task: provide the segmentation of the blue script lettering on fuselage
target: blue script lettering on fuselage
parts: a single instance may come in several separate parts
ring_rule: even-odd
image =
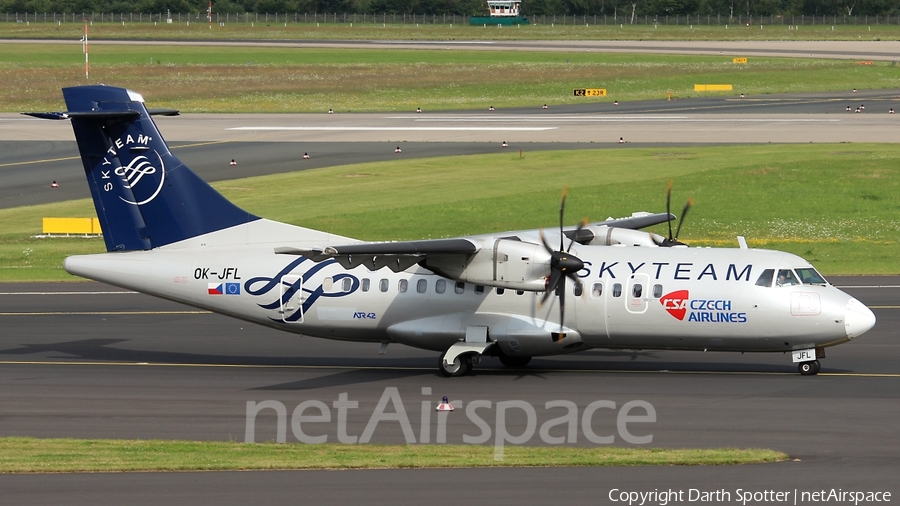
[[[312,265],[307,271],[300,273],[293,270],[308,259],[301,256],[291,262],[273,277],[255,277],[247,280],[244,286],[245,292],[253,296],[260,296],[265,295],[283,285],[280,295],[272,302],[265,304],[257,304],[263,309],[279,309],[285,307],[299,290],[306,294],[301,306],[291,314],[285,314],[283,318],[269,318],[273,321],[295,322],[301,319],[304,315],[319,298],[332,298],[348,296],[358,290],[360,285],[359,279],[348,273],[339,273],[331,276],[334,285],[348,277],[351,281],[350,290],[342,291],[327,292],[321,283],[317,286],[309,286],[308,280],[320,271],[328,266],[338,264],[334,259]],[[282,278],[291,273],[298,278],[287,281]],[[265,283],[260,287],[255,287],[261,283]]]

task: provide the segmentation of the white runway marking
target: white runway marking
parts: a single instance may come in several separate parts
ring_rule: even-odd
[[[457,118],[416,118],[415,122],[504,122],[509,123],[540,122],[544,123],[551,122],[633,122],[664,122],[679,123],[683,122],[706,123],[809,123],[840,122],[836,119],[774,119],[769,118],[747,119],[724,119],[655,117],[603,117],[587,118],[583,117],[561,118],[482,118],[472,118],[461,117]]]
[[[249,131],[411,131],[415,132],[420,131],[543,131],[556,129],[556,127],[423,127],[419,126],[399,127],[349,127],[237,127],[229,128],[226,130]]]

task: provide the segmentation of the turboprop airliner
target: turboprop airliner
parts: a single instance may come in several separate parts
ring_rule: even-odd
[[[560,207],[560,229],[510,231],[445,239],[399,242],[367,242],[261,218],[235,206],[174,157],[151,117],[156,114],[175,115],[177,111],[147,109],[141,95],[127,89],[104,86],[82,86],[62,89],[68,112],[26,113],[36,117],[71,121],[108,253],[67,257],[64,266],[68,273],[306,336],[381,344],[381,354],[391,342],[439,352],[439,371],[446,376],[464,376],[485,356],[495,356],[507,367],[524,367],[533,357],[570,353],[596,348],[788,353],[802,375],[817,375],[825,348],[850,341],[872,328],[876,317],[864,304],[828,283],[807,260],[786,252],[740,248],[688,248],[671,233],[672,213],[636,214],[627,218],[563,227],[564,197]],[[639,230],[668,221],[669,237]]]

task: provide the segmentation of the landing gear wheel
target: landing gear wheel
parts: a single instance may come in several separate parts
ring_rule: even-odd
[[[500,354],[498,357],[501,362],[505,367],[512,368],[523,368],[531,361],[532,357],[528,356],[520,356],[514,357],[503,354]]]
[[[820,363],[816,360],[814,361],[809,361],[800,363],[798,367],[801,375],[816,375],[820,370]]]
[[[469,354],[457,356],[455,360],[451,363],[447,364],[444,360],[447,352],[443,352],[439,360],[439,369],[442,374],[447,377],[459,377],[464,376],[470,372],[472,368],[472,363]]]

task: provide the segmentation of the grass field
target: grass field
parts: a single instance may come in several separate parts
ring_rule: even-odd
[[[674,178],[673,210],[677,213],[690,195],[697,201],[682,231],[682,239],[696,246],[737,246],[736,235],[746,235],[750,246],[790,251],[806,258],[826,274],[900,274],[900,177],[900,145],[823,144],[819,145],[773,145],[540,152],[511,153],[361,164],[221,182],[213,185],[240,206],[263,217],[368,240],[393,240],[433,238],[509,230],[555,226],[561,189],[568,186],[567,221],[573,225],[584,215],[595,221],[629,215],[635,211],[664,211],[666,182]],[[102,239],[35,239],[44,216],[93,217],[92,203],[82,201],[0,210],[0,280],[75,280],[61,269],[66,255],[104,251]]]
[[[317,49],[296,48],[150,46],[94,45],[91,51],[91,79],[84,78],[84,59],[80,44],[0,44],[0,110],[11,112],[62,109],[61,87],[100,82],[137,90],[156,107],[176,108],[184,112],[274,112],[373,111],[469,109],[575,103],[600,100],[662,99],[671,91],[677,99],[699,95],[693,89],[694,83],[726,83],[734,85],[734,93],[758,94],[898,87],[900,67],[884,62],[860,66],[853,61],[773,58],[750,58],[747,65],[735,65],[730,57],[547,52],[516,52],[514,58],[498,58],[498,52],[484,51]],[[609,95],[604,99],[573,97],[573,88],[607,88]]]
[[[786,460],[789,456],[769,449],[651,449],[596,447],[536,447],[508,446],[504,448],[503,460],[494,460],[494,447],[470,445],[391,445],[295,444],[169,441],[157,440],[91,440],[16,438],[0,438],[0,473],[116,472],[214,470],[330,469],[414,468],[492,467],[718,465],[776,462]]]
[[[441,24],[415,24],[411,19],[405,25],[400,16],[395,24],[388,15],[385,25],[381,16],[374,24],[371,16],[358,15],[354,23],[352,17],[345,22],[304,23],[302,13],[298,18],[301,22],[284,22],[283,15],[276,23],[274,16],[250,23],[226,21],[225,14],[220,14],[224,27],[214,23],[211,29],[206,22],[193,20],[188,25],[186,18],[170,25],[134,22],[126,15],[125,22],[95,22],[89,28],[89,38],[94,39],[214,40],[424,40],[441,41],[464,40],[679,40],[733,41],[750,40],[900,40],[896,16],[892,16],[892,24],[873,25],[845,25],[839,16],[835,25],[807,24],[793,29],[791,18],[778,19],[776,23],[762,26],[706,25],[706,21],[715,22],[715,17],[688,24],[682,15],[678,26],[673,15],[669,24],[637,24],[617,23],[609,16],[605,24],[601,15],[595,24],[592,16],[575,18],[558,16],[556,23],[539,23],[517,27],[471,26],[464,22]],[[0,38],[47,38],[79,40],[83,34],[83,23],[76,23],[0,23]]]

